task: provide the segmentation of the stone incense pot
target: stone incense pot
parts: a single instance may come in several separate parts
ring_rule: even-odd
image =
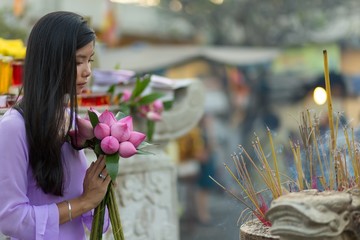
[[[281,239],[277,236],[275,236],[270,233],[270,228],[266,226],[256,218],[253,219],[248,221],[241,225],[240,230],[240,237],[239,235],[240,240],[272,240]]]
[[[322,239],[331,240],[352,240],[360,239],[360,189],[356,188],[341,192],[335,191],[328,191],[320,192],[316,190],[307,190],[299,192],[294,192],[280,197],[272,202],[269,210],[266,215],[267,219],[271,221],[272,225],[270,229],[271,234],[279,236],[281,240],[301,240],[299,239],[318,240]]]

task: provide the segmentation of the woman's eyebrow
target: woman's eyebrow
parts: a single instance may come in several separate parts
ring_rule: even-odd
[[[76,55],[76,58],[87,58],[88,56],[80,54]],[[93,52],[90,56],[90,57],[94,56],[95,52]]]

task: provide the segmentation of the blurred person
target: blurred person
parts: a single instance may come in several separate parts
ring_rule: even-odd
[[[202,154],[203,150],[203,145],[200,128],[197,126],[192,129],[186,134],[176,140],[177,144],[178,154],[178,177],[179,187],[178,187],[181,206],[183,212],[182,215],[182,219],[188,220],[192,220],[196,218],[195,213],[195,195],[196,183],[197,179],[200,169],[200,163],[199,159]]]
[[[215,177],[215,158],[213,129],[211,116],[205,114],[200,121],[198,125],[191,130],[185,135],[179,138],[177,141],[179,148],[179,169],[178,174],[180,183],[186,184],[185,201],[185,209],[184,218],[191,220],[196,220],[202,224],[207,224],[211,223],[211,218],[209,206],[209,192],[215,185],[209,176]]]
[[[197,157],[200,162],[200,169],[197,181],[198,188],[196,193],[196,197],[197,215],[198,219],[201,224],[209,224],[212,222],[212,218],[209,207],[209,195],[211,190],[214,189],[215,185],[213,181],[209,176],[215,177],[216,171],[215,163],[216,159],[216,152],[215,150],[216,142],[214,134],[214,125],[212,116],[206,113],[201,120],[199,124],[200,128],[201,139],[198,140],[202,142],[202,150]]]
[[[84,223],[90,229],[92,220],[92,210],[99,204],[104,197],[111,179],[105,167],[105,158],[101,156],[87,168],[87,161],[83,150],[75,150],[66,139],[69,130],[77,125],[75,119],[77,112],[77,94],[81,93],[85,87],[91,74],[91,64],[94,53],[95,34],[82,16],[69,12],[60,11],[46,14],[34,25],[28,40],[24,69],[24,75],[23,96],[13,107],[8,110],[0,120],[0,187],[2,194],[0,201],[0,232],[14,239],[59,239],[74,240],[85,239]],[[107,217],[103,229],[107,229],[109,222]]]

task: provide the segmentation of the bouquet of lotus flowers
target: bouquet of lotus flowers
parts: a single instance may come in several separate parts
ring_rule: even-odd
[[[79,149],[89,148],[93,150],[97,156],[101,155],[105,155],[107,170],[112,180],[115,181],[118,171],[118,164],[120,157],[127,158],[137,154],[146,154],[150,153],[143,150],[149,144],[144,141],[147,135],[133,130],[132,116],[126,116],[120,112],[116,116],[111,112],[106,110],[101,114],[92,108],[88,112],[88,118],[84,118],[76,117],[77,128],[69,132],[69,137],[72,145],[75,149]],[[90,237],[91,240],[97,240],[102,239],[102,233],[104,221],[105,208],[107,205],[109,212],[110,220],[114,237],[117,240],[123,240],[124,238],[118,210],[114,193],[113,184],[111,183],[105,196],[101,203],[95,209],[93,222]]]

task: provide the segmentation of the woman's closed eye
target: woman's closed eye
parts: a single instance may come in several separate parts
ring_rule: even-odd
[[[94,60],[93,59],[89,59],[88,62],[89,63],[94,62]],[[85,62],[76,62],[77,65],[80,65],[84,63]]]

